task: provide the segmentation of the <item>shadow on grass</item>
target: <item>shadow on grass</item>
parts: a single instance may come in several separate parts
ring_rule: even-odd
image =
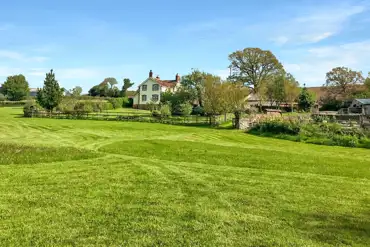
[[[332,214],[323,212],[319,212],[310,214],[304,214],[300,216],[300,221],[296,227],[306,233],[310,239],[321,242],[321,243],[336,246],[348,245],[349,246],[370,246],[370,211],[362,213],[346,214]]]

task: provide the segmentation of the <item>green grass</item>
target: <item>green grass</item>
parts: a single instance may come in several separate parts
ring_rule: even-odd
[[[0,246],[218,246],[370,246],[370,150],[312,145],[249,135],[233,130],[172,126],[159,124],[101,121],[41,119],[27,119],[18,117],[22,112],[21,108],[0,108]]]

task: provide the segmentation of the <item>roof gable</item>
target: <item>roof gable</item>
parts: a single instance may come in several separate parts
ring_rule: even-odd
[[[370,99],[354,99],[364,105],[370,105]]]

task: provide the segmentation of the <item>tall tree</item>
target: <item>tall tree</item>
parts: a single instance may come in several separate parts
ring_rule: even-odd
[[[353,93],[357,84],[362,84],[364,81],[364,79],[361,72],[355,71],[345,67],[337,67],[334,68],[326,74],[326,82],[324,85],[327,89],[328,93],[335,98],[338,96],[347,97]]]
[[[96,85],[92,87],[88,92],[89,96],[95,96],[93,97],[97,96],[101,96],[100,95],[99,85]]]
[[[109,83],[111,89],[113,86],[118,84],[117,80],[116,79],[112,77],[108,77],[107,79],[106,77],[100,85],[101,86],[108,85]]]
[[[204,105],[203,99],[204,93],[205,81],[207,80],[211,80],[220,82],[221,78],[217,76],[213,75],[209,73],[203,72],[197,69],[192,69],[191,73],[182,77],[181,84],[185,90],[189,93],[193,94],[195,96],[193,97],[197,99],[199,105],[203,107]]]
[[[308,91],[305,85],[304,86],[301,91],[298,97],[298,103],[299,109],[306,111],[310,110],[314,104],[315,102],[314,95]]]
[[[20,74],[19,75],[9,76],[4,83],[1,88],[2,93],[7,96],[8,99],[12,101],[18,101],[24,99],[28,94],[29,96],[29,85],[24,75]]]
[[[266,91],[267,98],[270,102],[271,106],[275,103],[278,108],[279,108],[281,103],[285,101],[285,87],[284,82],[286,77],[286,73],[282,72],[275,75],[267,82],[267,87]]]
[[[268,81],[272,75],[274,75],[280,71],[283,70],[283,66],[281,64],[271,51],[265,50],[258,48],[246,48],[243,50],[239,50],[229,55],[229,59],[231,63],[230,68],[233,73],[230,77],[233,81],[241,82],[252,89],[253,93],[257,93],[261,83]]]
[[[365,86],[367,91],[370,92],[370,73],[369,71],[368,76],[364,82]]]
[[[210,124],[214,125],[215,123],[215,116],[223,113],[226,109],[225,92],[221,82],[214,77],[210,76],[209,76],[204,79],[203,83],[204,87],[204,91],[202,99],[204,99],[203,103],[204,111],[210,118]]]
[[[123,79],[123,84],[121,92],[121,97],[125,97],[127,96],[126,93],[127,95],[127,90],[135,84],[131,82],[130,79],[126,78]]]
[[[50,72],[46,74],[46,77],[44,81],[44,85],[42,89],[39,89],[38,93],[37,94],[37,102],[44,108],[50,111],[52,111],[61,101],[63,96],[63,92],[59,85],[58,81],[55,79],[55,75],[51,69]]]
[[[284,82],[285,99],[286,103],[290,104],[292,112],[294,111],[294,102],[296,102],[300,92],[299,88],[299,84],[296,80],[291,74],[287,73],[285,77]]]
[[[72,90],[70,90],[71,95],[75,97],[80,96],[82,92],[82,88],[79,86],[74,87]]]
[[[224,104],[227,106],[227,111],[224,112],[230,112],[234,114],[235,124],[235,128],[239,129],[240,125],[240,123],[241,113],[244,111],[247,104],[247,97],[249,93],[249,92],[248,88],[244,87],[242,84],[238,83],[228,82],[226,82],[222,84],[223,86],[222,91],[223,89],[223,96],[225,100]]]

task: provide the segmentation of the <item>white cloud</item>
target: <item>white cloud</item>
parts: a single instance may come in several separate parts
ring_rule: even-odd
[[[349,22],[353,16],[362,13],[367,10],[366,6],[356,5],[338,5],[340,6],[320,7],[316,8],[309,13],[303,16],[297,18],[293,18],[283,22],[279,22],[275,24],[270,24],[262,29],[270,30],[273,34],[271,40],[278,45],[282,45],[290,43],[298,44],[311,43],[316,43],[335,35],[343,30],[345,24]]]
[[[230,73],[230,70],[229,69],[225,69],[223,70],[218,70],[214,71],[214,74],[219,76],[220,78],[224,80],[228,78],[226,77],[229,77]]]
[[[47,57],[39,56],[27,56],[21,53],[13,51],[7,50],[0,50],[0,57],[23,62],[43,62],[47,60],[48,59]]]
[[[366,40],[366,41],[350,43],[339,45],[325,46],[313,48],[303,51],[295,51],[297,63],[288,63],[283,65],[287,71],[292,73],[302,84],[305,83],[309,85],[322,85],[325,81],[326,73],[335,67],[342,66],[348,67],[355,70],[362,71],[366,76],[368,71],[370,71],[370,64],[368,60],[370,56],[370,40]]]

